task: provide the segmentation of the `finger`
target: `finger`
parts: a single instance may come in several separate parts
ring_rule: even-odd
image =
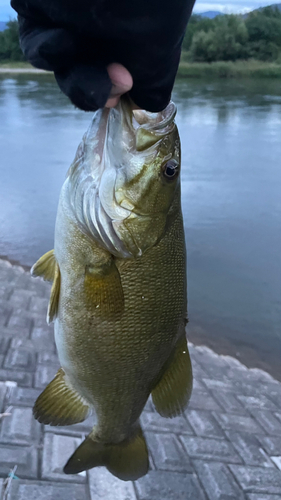
[[[117,106],[118,103],[121,96],[122,95],[117,95],[119,96],[111,97],[107,100],[107,101],[105,105],[106,108],[112,108],[116,106]]]
[[[114,87],[115,87],[116,94],[122,94],[127,92],[132,88],[133,84],[133,80],[131,75],[129,71],[122,65],[118,63],[111,63],[107,68],[108,74]]]
[[[112,63],[107,67],[107,71],[110,79],[112,83],[112,87],[111,92],[109,98],[106,103],[106,107],[115,107],[118,103],[120,97],[131,89],[133,85],[133,80],[131,75],[125,67],[118,63]]]

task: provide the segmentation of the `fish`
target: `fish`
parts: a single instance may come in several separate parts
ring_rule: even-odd
[[[64,468],[65,474],[74,474],[103,465],[115,476],[124,481],[135,480],[145,475],[149,469],[148,449],[140,424],[140,417],[150,395],[156,410],[162,417],[171,418],[181,414],[185,409],[192,393],[192,370],[185,330],[187,314],[186,250],[182,215],[180,178],[181,158],[179,131],[175,123],[176,107],[172,101],[162,112],[152,113],[142,110],[134,110],[129,99],[124,96],[115,108],[96,110],[89,128],[78,148],[61,190],[55,227],[54,248],[41,257],[31,269],[31,274],[52,282],[47,318],[48,323],[54,321],[55,341],[61,366],[54,378],[36,400],[33,410],[34,417],[41,423],[56,426],[72,425],[83,421],[94,411],[96,423],[90,433],[70,457]]]

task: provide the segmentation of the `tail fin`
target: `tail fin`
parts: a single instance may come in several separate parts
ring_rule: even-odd
[[[98,466],[106,466],[109,471],[115,476],[125,481],[136,480],[145,475],[148,471],[149,465],[148,452],[145,440],[139,425],[132,436],[117,444],[105,444],[94,440],[94,431],[87,437],[70,458],[64,468],[65,474],[75,474],[92,468]],[[90,437],[92,434],[93,438]]]

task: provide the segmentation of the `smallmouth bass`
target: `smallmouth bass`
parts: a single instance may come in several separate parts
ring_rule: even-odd
[[[53,282],[48,311],[48,322],[55,320],[55,339],[61,366],[57,374],[36,401],[33,411],[38,422],[53,425],[71,425],[85,420],[92,408],[96,411],[97,423],[89,435],[70,458],[64,468],[66,474],[78,473],[96,466],[106,466],[111,473],[123,480],[134,480],[146,474],[149,466],[147,446],[139,423],[139,418],[150,394],[158,414],[168,418],[178,415],[186,408],[192,389],[192,371],[185,333],[187,318],[186,267],[185,246],[180,194],[180,142],[177,128],[174,122],[176,108],[172,102],[161,113],[149,113],[142,110],[132,110],[129,102],[124,96],[116,108],[99,110],[95,114],[88,132],[84,135],[61,191],[56,223],[54,249],[43,256],[32,268],[32,274]]]

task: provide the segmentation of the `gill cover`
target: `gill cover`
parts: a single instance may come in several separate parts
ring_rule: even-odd
[[[128,98],[122,98],[116,108],[99,110],[95,113],[90,127],[79,146],[73,163],[70,168],[66,182],[66,194],[72,211],[81,228],[104,248],[117,257],[127,258],[139,256],[158,241],[164,229],[166,217],[173,200],[176,184],[165,190],[165,183],[161,178],[161,170],[163,163],[174,157],[179,164],[180,149],[178,133],[174,122],[176,108],[172,101],[162,113],[149,113],[142,110],[132,111]]]

